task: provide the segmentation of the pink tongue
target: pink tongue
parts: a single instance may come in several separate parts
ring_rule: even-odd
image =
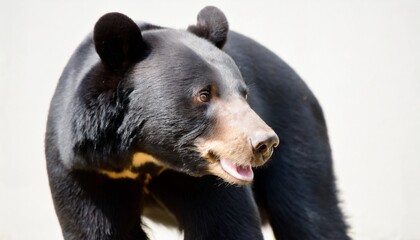
[[[222,167],[227,173],[236,178],[243,181],[252,181],[254,175],[252,169],[250,165],[236,165],[229,161],[222,158],[220,161]]]

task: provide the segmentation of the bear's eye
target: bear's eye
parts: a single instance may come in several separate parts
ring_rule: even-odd
[[[202,102],[206,103],[210,101],[211,96],[210,95],[210,91],[206,90],[204,90],[200,92],[198,98],[199,101]]]

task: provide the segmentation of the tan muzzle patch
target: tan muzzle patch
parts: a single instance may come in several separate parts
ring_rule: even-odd
[[[211,131],[197,139],[195,144],[202,157],[209,161],[209,172],[220,177],[224,180],[231,183],[244,184],[251,182],[253,179],[252,167],[262,166],[267,160],[267,155],[261,157],[251,140],[256,136],[267,135],[273,135],[277,137],[274,132],[249,106],[245,101],[238,100],[229,102],[218,100],[213,103],[215,111],[216,123]]]

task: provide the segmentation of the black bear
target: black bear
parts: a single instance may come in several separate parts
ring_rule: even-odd
[[[46,132],[46,155],[50,186],[57,214],[65,239],[148,239],[142,228],[141,215],[184,231],[184,239],[262,239],[261,224],[270,223],[277,239],[349,239],[346,232],[347,228],[338,204],[327,130],[321,108],[310,90],[294,71],[276,55],[252,40],[228,29],[228,24],[223,13],[215,7],[206,7],[198,15],[198,23],[185,30],[176,30],[143,23],[136,23],[121,13],[109,13],[99,19],[92,32],[76,50],[64,70],[51,103]]]

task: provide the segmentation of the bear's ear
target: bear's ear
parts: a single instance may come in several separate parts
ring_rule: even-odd
[[[120,13],[114,13],[116,12],[106,14],[99,19],[95,25],[93,37],[95,48],[103,63],[112,70],[116,71],[123,70],[128,64],[136,62],[140,60],[146,51],[147,47],[142,37],[141,31],[135,22],[128,17]]]
[[[221,49],[224,45],[226,43],[228,30],[229,30],[228,23],[226,18],[222,11],[215,7],[211,6],[207,6],[198,13],[197,20],[197,25],[192,25],[188,27],[188,31],[189,31],[200,37],[207,39],[219,48]]]

